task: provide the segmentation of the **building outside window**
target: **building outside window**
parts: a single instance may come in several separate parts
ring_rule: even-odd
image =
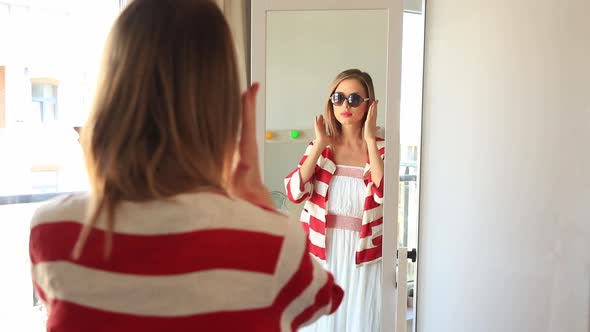
[[[58,93],[57,95],[58,85],[56,80],[46,79],[32,79],[31,85],[32,89],[32,101],[33,109],[35,109],[39,115],[39,119],[41,123],[47,123],[58,120]]]

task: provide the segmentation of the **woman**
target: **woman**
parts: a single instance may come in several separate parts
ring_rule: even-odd
[[[342,305],[334,315],[320,319],[310,330],[321,331],[378,331],[380,322],[381,250],[384,140],[377,136],[376,116],[378,102],[375,97],[371,76],[355,68],[338,74],[331,87],[325,110],[328,130],[323,116],[316,117],[314,125],[316,138],[308,146],[297,168],[286,177],[285,184],[289,199],[297,204],[306,201],[300,219],[309,240],[310,253],[325,264],[328,270],[334,273],[336,280],[346,291]]]
[[[95,105],[81,136],[91,185],[89,195],[74,195],[53,200],[37,211],[33,219],[30,240],[33,281],[37,293],[49,308],[47,331],[293,331],[336,309],[344,295],[331,276],[307,255],[305,236],[298,224],[271,210],[272,199],[260,179],[255,138],[255,102],[258,86],[254,85],[241,96],[233,43],[228,26],[214,2],[202,0],[133,0],[116,21],[107,44]]]

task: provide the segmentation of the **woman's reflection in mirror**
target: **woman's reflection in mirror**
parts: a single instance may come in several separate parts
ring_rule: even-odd
[[[378,101],[375,97],[373,82],[369,74],[357,69],[348,69],[337,75],[327,94],[324,115],[317,116],[314,121],[315,138],[307,147],[303,157],[296,168],[285,179],[286,192],[293,203],[305,203],[300,220],[309,240],[310,254],[323,263],[326,268],[333,273],[337,281],[345,290],[344,302],[334,315],[324,317],[304,331],[352,331],[378,331],[380,322],[382,235],[383,209],[384,148],[385,140],[377,135],[377,111]]]

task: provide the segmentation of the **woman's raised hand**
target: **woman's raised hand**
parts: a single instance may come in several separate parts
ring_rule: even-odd
[[[256,98],[259,86],[258,83],[254,83],[242,96],[242,113],[243,111],[241,136],[239,145],[236,165],[231,175],[228,191],[233,197],[245,200],[256,205],[272,208],[273,204],[272,198],[263,183],[260,173],[258,155],[258,149],[256,141]]]
[[[331,144],[332,144],[332,137],[327,134],[326,126],[325,121],[323,115],[320,115],[315,117],[314,123],[315,137],[315,145],[322,149]]]
[[[367,144],[371,144],[375,142],[378,129],[377,124],[377,110],[378,100],[375,100],[370,106],[368,112],[367,118],[365,122],[364,130],[364,138]]]

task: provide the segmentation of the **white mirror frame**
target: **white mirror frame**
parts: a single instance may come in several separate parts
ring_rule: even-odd
[[[386,155],[384,164],[385,170],[383,241],[382,243],[383,255],[382,263],[383,267],[381,316],[381,332],[395,331],[396,315],[396,306],[395,299],[399,298],[396,293],[396,262],[398,219],[398,202],[399,180],[401,75],[403,0],[296,0],[252,0],[251,7],[251,72],[252,82],[260,82],[260,88],[258,93],[256,114],[257,138],[261,174],[264,174],[266,115],[266,21],[267,11],[333,10],[388,10],[388,30],[386,92],[387,110],[379,110],[386,113],[385,124]],[[406,317],[400,317],[404,322]]]

